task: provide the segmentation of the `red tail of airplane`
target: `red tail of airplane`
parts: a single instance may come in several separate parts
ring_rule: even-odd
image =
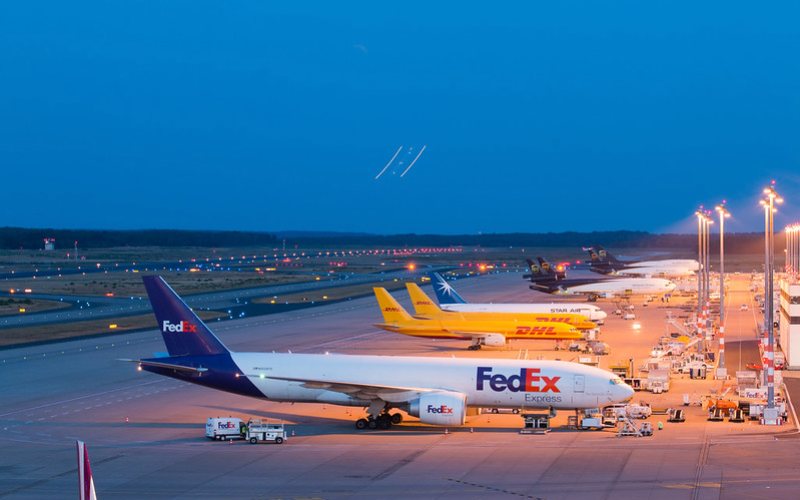
[[[78,470],[79,480],[79,500],[97,500],[90,464],[88,452],[84,442],[80,441],[76,441],[77,451]]]

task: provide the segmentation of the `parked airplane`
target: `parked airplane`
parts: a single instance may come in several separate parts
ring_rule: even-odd
[[[498,304],[490,303],[469,303],[438,273],[434,272],[429,275],[440,306],[444,310],[458,312],[487,312],[510,313],[564,313],[579,314],[599,325],[603,323],[608,314],[598,306],[582,303],[502,303]]]
[[[618,278],[606,277],[590,278],[538,279],[534,276],[531,280],[530,289],[552,294],[573,295],[587,295],[590,301],[594,301],[601,297],[625,297],[633,295],[661,295],[672,292],[676,287],[674,283],[668,280],[660,278]],[[540,261],[544,260],[539,257]]]
[[[634,295],[661,295],[672,292],[676,287],[674,283],[668,280],[660,278],[620,278],[587,283],[582,280],[564,280],[556,282],[542,283],[534,283],[530,285],[530,289],[552,294],[569,295],[586,295],[591,302],[601,297],[626,297]]]
[[[581,330],[593,330],[597,328],[596,324],[582,315],[568,312],[551,313],[547,312],[535,313],[529,313],[490,311],[479,311],[457,312],[444,310],[435,304],[416,283],[408,282],[406,286],[416,313],[415,318],[421,318],[440,320],[445,320],[453,318],[470,322],[499,320],[500,321],[514,321],[518,323],[527,322],[554,323],[561,323],[569,325]]]
[[[302,402],[367,407],[368,417],[357,419],[356,428],[387,428],[402,421],[402,413],[389,413],[393,409],[400,409],[430,425],[462,425],[468,413],[473,414],[483,407],[518,409],[531,408],[556,410],[590,408],[627,401],[633,396],[633,389],[614,374],[597,368],[569,362],[532,360],[504,360],[473,358],[401,357],[327,354],[239,353],[229,351],[160,276],[146,276],[143,281],[170,356],[135,360],[141,370],[241,395],[281,402]]]
[[[556,340],[584,340],[584,334],[572,325],[556,322],[546,322],[527,320],[519,321],[513,318],[476,320],[465,319],[458,313],[454,316],[431,318],[411,316],[384,288],[373,288],[385,322],[374,325],[388,331],[416,337],[461,340],[472,340],[469,350],[478,350],[485,346],[500,347],[505,345],[508,339]]]
[[[590,256],[589,266],[591,271],[603,274],[612,274],[632,276],[664,276],[671,277],[692,276],[699,268],[698,262],[690,259],[672,259],[645,261],[620,261],[601,247],[591,248],[586,249]]]
[[[531,273],[523,275],[523,279],[527,279],[533,281],[546,281],[550,279],[564,279],[566,276],[566,269],[562,266],[553,266],[542,258],[538,256],[538,264],[531,259],[526,259],[526,262]]]

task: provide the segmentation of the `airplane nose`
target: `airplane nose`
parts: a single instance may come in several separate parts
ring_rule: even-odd
[[[634,390],[630,385],[626,384],[622,384],[622,391],[625,402],[629,400],[634,396],[635,392]]]

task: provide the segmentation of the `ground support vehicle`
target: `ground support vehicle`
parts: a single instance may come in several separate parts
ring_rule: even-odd
[[[685,417],[684,410],[680,409],[671,409],[668,414],[668,422],[677,423],[685,422]]]
[[[285,442],[287,436],[284,424],[268,423],[263,423],[259,420],[251,420],[247,425],[245,437],[251,444],[256,444],[262,442],[273,442],[277,444],[281,444]]]
[[[244,437],[244,423],[241,419],[233,417],[211,417],[207,419],[206,428],[206,437],[216,440],[223,440],[240,439]]]

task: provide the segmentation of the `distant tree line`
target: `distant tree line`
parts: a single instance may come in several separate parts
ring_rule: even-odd
[[[449,235],[421,234],[402,234],[386,235],[355,233],[311,233],[296,232],[279,235],[286,238],[287,247],[378,247],[398,248],[403,247],[437,247],[460,246],[503,247],[580,247],[598,245],[610,248],[646,248],[693,250],[697,247],[697,234],[657,234],[640,231],[599,231],[591,232],[529,233],[500,233]],[[91,230],[42,229],[2,227],[0,231],[0,249],[37,249],[43,247],[43,238],[48,237],[56,238],[56,248],[70,248],[77,239],[80,248],[99,248],[133,246],[194,247],[215,247],[280,246],[280,239],[273,234],[264,232],[181,230]],[[726,235],[726,253],[755,253],[763,251],[763,233],[732,233]],[[775,233],[776,250],[781,251],[784,244],[783,233]],[[718,252],[718,235],[711,234],[711,252]]]
[[[100,248],[134,246],[189,247],[214,247],[275,246],[277,240],[273,234],[262,232],[183,230],[94,230],[44,229],[1,227],[0,232],[0,248],[9,249],[43,249],[43,238],[55,238],[55,248],[71,248],[77,239],[80,248]]]
[[[287,235],[287,244],[309,247],[342,246],[413,247],[437,247],[460,246],[544,248],[549,247],[583,247],[597,245],[609,248],[668,249],[679,249],[690,252],[697,248],[697,234],[657,234],[640,231],[599,231],[594,232],[524,233],[496,233],[461,235],[408,234],[382,235],[354,234],[328,235]],[[731,233],[726,235],[726,252],[737,253],[752,253],[763,251],[763,233]],[[718,251],[718,234],[711,234],[711,252]],[[784,244],[781,234],[775,233],[776,248],[780,249]]]

